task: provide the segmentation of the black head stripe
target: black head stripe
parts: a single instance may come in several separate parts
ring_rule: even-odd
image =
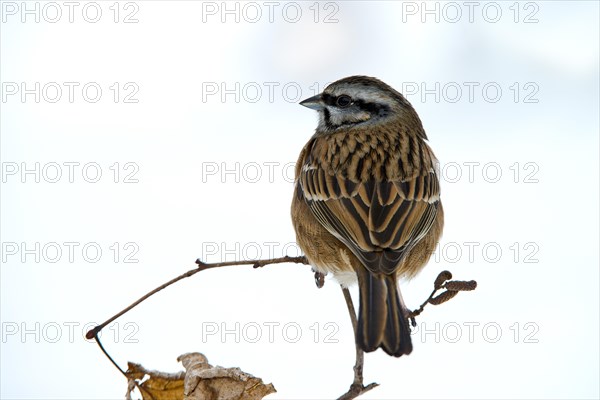
[[[380,103],[369,102],[359,99],[353,99],[353,104],[363,111],[370,113],[371,115],[383,117],[389,115],[390,108],[388,105]],[[325,104],[329,106],[336,106],[337,96],[334,96],[328,93],[322,93],[322,99]]]
[[[323,93],[321,97],[322,97],[322,100],[325,104],[333,106],[335,105],[336,97],[328,93]]]
[[[331,118],[330,111],[325,107],[323,111],[324,120],[325,124],[328,128],[332,128],[333,126],[331,122]]]
[[[362,100],[354,100],[354,102],[360,109],[369,113],[372,115],[383,117],[382,116],[387,116],[390,110],[389,106],[385,104],[379,103],[366,102]]]

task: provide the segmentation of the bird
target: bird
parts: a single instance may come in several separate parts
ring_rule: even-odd
[[[355,330],[356,345],[366,352],[372,352],[380,348],[388,354],[397,357],[410,354],[413,350],[409,324],[410,312],[403,301],[397,280],[413,278],[428,262],[442,234],[444,220],[437,169],[437,162],[418,114],[402,94],[377,78],[365,76],[350,76],[327,85],[322,92],[298,103],[318,112],[319,119],[315,132],[301,151],[295,167],[294,193],[291,208],[291,215],[298,245],[315,271],[324,274],[331,273],[344,288],[358,282],[359,302],[358,322]]]

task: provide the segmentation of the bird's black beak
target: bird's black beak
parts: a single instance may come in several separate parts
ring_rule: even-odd
[[[321,94],[314,96],[306,99],[300,102],[299,104],[308,108],[319,111],[324,109],[324,105],[323,103]]]

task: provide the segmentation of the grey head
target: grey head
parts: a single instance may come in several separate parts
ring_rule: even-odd
[[[304,100],[300,104],[319,112],[319,122],[316,133],[324,133],[361,126],[368,126],[397,121],[401,124],[403,120],[407,123],[417,124],[418,130],[422,131],[421,137],[426,138],[421,123],[411,104],[405,99],[403,95],[385,83],[376,78],[364,76],[350,76],[337,81],[327,86],[322,93]]]

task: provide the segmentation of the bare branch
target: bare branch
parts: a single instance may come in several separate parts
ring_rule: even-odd
[[[98,335],[103,328],[141,303],[156,293],[181,280],[192,276],[204,270],[229,266],[250,265],[257,268],[272,264],[289,263],[310,264],[305,256],[295,257],[285,256],[278,258],[259,260],[238,261],[215,263],[204,263],[200,259],[196,260],[197,268],[188,271],[165,283],[146,294],[130,305],[101,324],[88,331],[86,335],[86,339],[95,339],[101,350],[120,372],[127,377],[131,384],[132,380],[127,372],[123,371],[105,350],[100,341]],[[433,291],[425,302],[416,310],[411,312],[409,316],[414,327],[416,324],[415,317],[421,314],[427,304],[440,304],[452,298],[460,291],[467,291],[474,290],[477,286],[476,281],[448,281],[453,277],[449,271],[442,271],[435,281]],[[378,386],[378,383],[371,383],[365,386],[363,381],[364,353],[355,340],[356,358],[354,369],[354,380],[348,391],[338,398],[338,400],[349,400],[354,399]],[[349,313],[355,338],[358,324],[356,312],[349,290],[342,286],[342,290]],[[315,271],[315,281],[319,288],[323,286],[324,280],[324,274]],[[144,389],[133,380],[133,384],[141,390]],[[440,295],[435,296],[440,289],[446,289]]]
[[[89,339],[95,338],[100,331],[106,326],[138,305],[153,295],[178,281],[192,276],[199,272],[209,269],[228,266],[249,265],[253,265],[253,268],[259,268],[270,264],[287,263],[293,263],[308,264],[308,261],[305,256],[295,257],[284,256],[279,258],[259,260],[236,261],[216,263],[205,263],[198,259],[196,260],[197,268],[188,271],[169,281],[146,294],[136,301],[101,324],[95,327],[86,333],[86,338]]]
[[[340,396],[337,400],[352,400],[373,389],[380,385],[377,383],[372,383],[366,386],[358,385],[351,385],[350,389],[344,395]]]

